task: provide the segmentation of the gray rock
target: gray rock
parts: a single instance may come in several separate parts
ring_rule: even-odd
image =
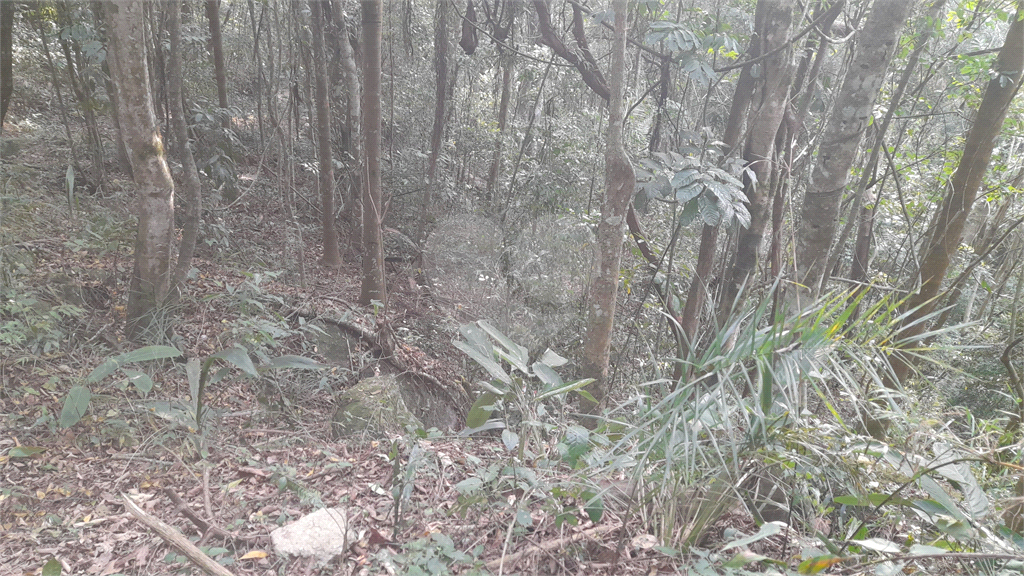
[[[277,529],[270,533],[275,552],[280,555],[288,555],[314,557],[320,562],[325,563],[348,549],[349,544],[355,542],[359,537],[350,529],[345,512],[342,508],[319,509],[289,525]]]

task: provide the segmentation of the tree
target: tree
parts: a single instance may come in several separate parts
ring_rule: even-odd
[[[324,252],[321,263],[328,268],[339,269],[342,265],[337,232],[335,226],[333,157],[332,153],[330,100],[328,94],[328,77],[324,44],[324,11],[327,7],[322,1],[310,0],[309,5],[312,16],[312,58],[314,66],[315,96],[317,128],[318,180],[321,202],[321,216]]]
[[[142,2],[138,0],[113,0],[105,12],[109,29],[110,45],[108,51],[113,79],[119,94],[119,117],[138,189],[138,224],[134,258],[134,268],[130,284],[127,308],[126,335],[133,341],[141,340],[146,334],[169,289],[169,258],[173,234],[173,184],[164,155],[163,143],[157,125],[151,96],[145,45],[145,28]]]
[[[382,5],[381,0],[361,0],[362,19],[363,77],[362,131],[365,138],[365,183],[363,187],[362,208],[362,276],[359,304],[368,305],[375,301],[386,303],[381,223],[382,214],[381,174],[380,161],[381,139],[381,104],[380,100],[381,68],[381,19]]]
[[[228,105],[226,71],[224,57],[220,18],[220,0],[205,0],[205,9],[211,37],[210,42],[213,56],[214,72],[217,88],[219,106],[223,111],[222,126],[226,129],[231,127],[231,121],[227,109]]]
[[[758,45],[756,56],[763,59],[757,84],[751,100],[746,140],[743,155],[747,168],[744,178],[745,192],[749,201],[750,225],[739,232],[735,261],[726,279],[720,310],[722,316],[727,315],[743,296],[759,261],[764,233],[769,220],[771,200],[769,180],[771,175],[776,136],[786,109],[791,81],[792,64],[791,51],[788,46],[790,30],[793,18],[794,0],[759,0],[755,14],[755,27]]]
[[[448,61],[449,43],[448,22],[449,0],[437,0],[435,7],[434,24],[434,40],[435,98],[433,123],[429,146],[427,177],[427,185],[424,191],[419,234],[416,240],[421,244],[425,241],[429,222],[433,192],[437,187],[437,165],[441,150],[446,114],[448,83]]]
[[[1,2],[0,7],[0,132],[7,113],[13,92],[13,29],[15,12],[14,11],[14,2]]]
[[[168,97],[171,116],[171,129],[177,142],[176,151],[178,159],[182,166],[181,179],[185,213],[182,236],[175,268],[171,282],[171,297],[177,296],[190,268],[198,234],[202,207],[201,185],[195,161],[189,143],[188,128],[183,105],[182,86],[183,78],[181,28],[181,2],[177,0],[168,0],[165,4],[170,45],[168,57]]]
[[[623,144],[623,126],[625,118],[624,94],[626,33],[628,24],[628,5],[626,0],[613,0],[614,26],[609,74],[609,118],[605,146],[605,196],[594,249],[593,278],[591,285],[582,366],[583,377],[596,379],[590,390],[597,403],[582,398],[583,411],[593,414],[597,412],[606,393],[611,341],[617,302],[623,233],[627,212],[635,187],[635,173]]]
[[[1017,13],[1013,15],[1004,41],[990,74],[990,78],[972,126],[967,134],[963,152],[956,170],[948,182],[941,206],[932,219],[929,226],[930,233],[921,249],[919,270],[920,286],[908,299],[906,305],[909,311],[899,335],[901,348],[906,349],[915,347],[927,327],[926,317],[932,312],[951,260],[959,248],[966,220],[970,213],[990,162],[995,142],[1000,133],[1012,99],[1018,92],[1024,66],[1024,2],[1018,0]],[[893,384],[902,384],[909,374],[913,359],[907,352],[898,352],[890,358],[893,370]],[[878,428],[869,431],[878,435]]]
[[[789,293],[816,296],[827,275],[825,268],[835,231],[840,206],[850,170],[859,150],[862,136],[872,119],[874,104],[887,72],[889,63],[899,39],[899,35],[915,3],[904,0],[875,0],[865,26],[859,33],[854,56],[826,128],[818,156],[802,206],[796,249],[796,280],[799,287]]]

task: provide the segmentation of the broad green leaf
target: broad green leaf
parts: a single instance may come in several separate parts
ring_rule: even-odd
[[[328,367],[326,364],[322,364],[304,356],[292,355],[283,355],[272,359],[268,362],[260,366],[261,370],[288,368],[293,369],[322,370]]]
[[[484,392],[476,400],[468,413],[466,421],[466,426],[470,428],[478,428],[487,422],[490,418],[492,414],[491,408],[499,397],[490,392]]]
[[[545,389],[561,385],[563,382],[560,376],[549,366],[541,362],[536,362],[531,366],[534,373],[542,382],[545,386]]]
[[[602,496],[587,491],[582,494],[582,498],[586,501],[584,506],[584,510],[592,522],[596,524],[599,523],[603,515],[605,509]]]
[[[759,530],[756,534],[735,540],[722,546],[720,550],[726,550],[735,547],[748,545],[781,532],[781,527],[778,523],[772,522],[767,522],[761,526]]]
[[[45,452],[47,448],[35,446],[16,446],[8,451],[8,457],[13,458],[27,458]]]
[[[518,447],[520,439],[518,434],[506,428],[502,432],[502,441],[506,449],[511,452],[516,450]]]
[[[483,486],[483,480],[477,476],[472,476],[458,483],[455,487],[458,492],[462,494],[469,494],[478,490]]]
[[[479,349],[471,345],[461,341],[454,341],[453,345],[466,354],[489,373],[494,378],[507,385],[511,385],[511,378],[497,362],[491,356],[483,354]]]
[[[181,356],[181,351],[176,348],[165,346],[148,346],[119,355],[108,359],[90,373],[86,380],[86,384],[95,383],[112,374],[118,369],[127,364]]]
[[[546,349],[539,361],[553,368],[560,367],[568,363],[567,359],[557,354],[549,348],[550,349]]]
[[[231,347],[225,349],[210,356],[210,358],[222,359],[230,363],[251,376],[255,377],[259,377],[259,373],[250,358],[247,351],[239,347]]]
[[[851,540],[851,543],[855,544],[867,549],[879,552],[894,554],[899,553],[901,549],[900,545],[894,542],[880,538],[870,538],[866,539]]]
[[[527,364],[529,356],[529,352],[527,348],[515,343],[501,332],[484,320],[481,320],[476,323],[504,348],[506,353],[501,350],[497,350],[498,354],[505,358],[512,365],[523,373],[527,373]]]
[[[139,392],[145,397],[152,389],[154,384],[150,376],[143,372],[127,369],[123,370],[129,381],[135,388]]]
[[[759,562],[767,559],[767,557],[753,552],[749,550],[742,550],[736,554],[733,558],[723,564],[723,567],[728,568],[740,568],[748,564],[755,562]]]
[[[65,400],[60,417],[59,423],[62,428],[68,428],[79,422],[86,412],[91,400],[91,392],[87,387],[79,385],[71,388]]]
[[[533,524],[532,516],[530,514],[528,510],[521,509],[516,512],[516,522],[520,525],[527,528],[532,526]]]
[[[62,572],[62,564],[55,558],[50,558],[43,566],[41,570],[41,576],[61,576]]]
[[[910,547],[909,553],[913,556],[927,555],[944,554],[950,551],[946,549],[934,546],[919,544],[915,544]]]

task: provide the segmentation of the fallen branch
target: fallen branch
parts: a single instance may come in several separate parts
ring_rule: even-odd
[[[183,553],[193,564],[212,576],[233,576],[235,575],[204,553],[176,529],[144,511],[129,498],[126,494],[122,493],[121,497],[127,510],[137,519],[159,535],[163,540]]]
[[[501,557],[490,561],[485,564],[486,570],[495,570],[505,564],[512,564],[520,560],[527,555],[543,552],[548,552],[566,547],[570,544],[602,534],[613,530],[620,527],[618,525],[610,524],[592,528],[572,535],[535,545],[510,555]]]
[[[243,536],[234,534],[204,519],[191,509],[183,499],[171,488],[165,488],[164,491],[178,509],[178,511],[192,522],[199,530],[203,535],[204,538],[211,535],[240,546],[246,546],[254,544],[263,545],[269,543],[269,536]]]

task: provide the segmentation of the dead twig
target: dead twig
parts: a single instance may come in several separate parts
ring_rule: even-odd
[[[160,536],[163,540],[183,553],[193,564],[209,574],[215,576],[233,576],[235,575],[204,553],[176,529],[144,511],[129,498],[126,494],[122,493],[121,497],[126,508],[134,517]]]
[[[563,548],[569,545],[582,540],[591,538],[596,536],[614,530],[620,526],[609,524],[588,529],[581,532],[533,546],[512,554],[495,559],[486,563],[484,567],[488,570],[495,570],[504,564],[510,565],[529,555],[542,552],[547,552]]]

